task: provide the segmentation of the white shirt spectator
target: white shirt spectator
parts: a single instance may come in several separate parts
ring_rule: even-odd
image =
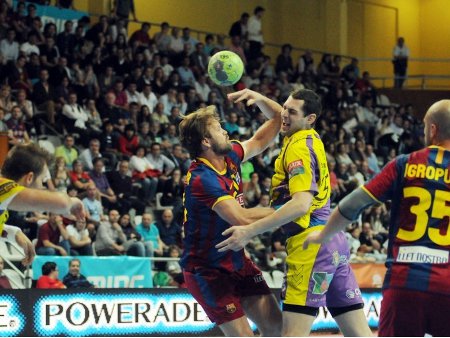
[[[86,129],[86,122],[88,121],[89,117],[88,115],[80,105],[76,104],[65,104],[63,107],[63,112],[62,110],[63,115],[69,118],[70,119],[75,120],[75,122],[74,126],[81,129]]]
[[[27,58],[28,58],[30,54],[35,53],[38,55],[40,55],[40,51],[37,45],[33,45],[28,42],[26,42],[22,44],[20,48],[20,52],[24,53]]]
[[[400,57],[405,58],[409,57],[409,52],[410,54],[408,47],[405,45],[404,45],[401,47],[396,44],[393,50],[393,56],[396,57]]]
[[[149,107],[150,112],[154,112],[153,111],[155,107],[158,102],[158,100],[156,96],[152,91],[147,97],[143,92],[140,96],[139,102],[137,102],[141,105],[145,105],[148,107]]]
[[[101,153],[99,153],[95,155],[94,156],[89,148],[87,148],[82,151],[81,152],[78,158],[83,164],[83,167],[88,170],[93,170],[94,168],[93,163],[93,159],[98,157],[102,157]],[[104,170],[102,171],[105,171],[105,168],[103,168]]]
[[[126,102],[130,103],[134,102],[139,103],[141,100],[141,96],[143,95],[137,91],[136,91],[133,93],[132,93],[127,90],[126,89],[126,93],[128,101]]]
[[[261,20],[254,15],[253,15],[249,18],[247,26],[248,32],[248,40],[250,41],[254,41],[259,42],[262,44],[264,43],[263,38],[262,31],[262,27]]]
[[[169,158],[164,155],[160,154],[160,155],[156,157],[150,153],[145,156],[154,169],[158,170],[162,173],[168,174],[169,173],[175,168],[175,164]]]
[[[87,229],[84,229],[80,231],[78,231],[74,225],[71,224],[66,227],[66,228],[69,238],[73,236],[75,240],[79,241],[87,237],[89,237],[89,233]]]
[[[8,39],[2,39],[0,43],[0,52],[3,56],[3,61],[5,64],[9,61],[13,61],[14,63],[17,59],[19,54],[19,46],[18,42],[14,41],[11,43],[9,43]]]
[[[211,90],[208,84],[206,83],[202,85],[197,80],[195,83],[195,89],[204,102],[207,102],[208,100],[208,96]]]

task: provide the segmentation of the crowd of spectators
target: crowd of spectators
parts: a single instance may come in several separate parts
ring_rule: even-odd
[[[56,163],[51,169],[47,186],[82,198],[88,213],[87,225],[79,224],[60,215],[14,214],[13,219],[28,230],[29,236],[37,238],[37,254],[91,255],[94,249],[98,255],[175,256],[182,250],[182,207],[183,179],[192,160],[178,140],[178,124],[182,115],[209,105],[215,105],[231,138],[245,141],[264,121],[264,116],[254,107],[228,101],[224,89],[214,84],[207,76],[208,58],[221,49],[233,50],[241,56],[247,70],[234,89],[251,88],[279,102],[284,101],[292,90],[303,88],[312,89],[322,96],[324,109],[316,127],[325,144],[331,176],[333,206],[352,190],[374,176],[385,163],[399,153],[406,153],[421,147],[423,138],[421,123],[414,116],[413,107],[393,105],[380,98],[368,72],[360,73],[357,58],[343,66],[339,55],[324,54],[318,64],[309,51],[293,61],[291,44],[283,45],[273,65],[269,56],[264,54],[263,39],[248,36],[249,15],[245,12],[230,30],[230,44],[226,43],[225,35],[207,34],[203,42],[193,37],[188,27],[181,29],[164,22],[155,34],[150,34],[151,24],[144,22],[139,30],[130,33],[125,18],[101,16],[95,24],[86,16],[75,22],[67,21],[60,32],[52,22],[43,25],[34,5],[18,1],[14,9],[6,1],[0,0],[0,129],[8,133],[10,145],[43,139],[48,135],[60,136],[61,145],[55,148]],[[273,164],[282,143],[280,138],[261,155],[242,165],[245,206],[268,205]],[[388,207],[376,206],[348,231],[355,257],[385,251]],[[284,238],[282,233],[262,235],[248,250],[264,269],[272,258],[283,259]],[[258,7],[252,17],[260,20],[265,9]],[[162,213],[156,210],[157,205],[170,207]],[[142,216],[142,222],[135,224],[134,215]]]

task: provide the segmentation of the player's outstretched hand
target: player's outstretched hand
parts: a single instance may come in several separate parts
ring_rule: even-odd
[[[322,231],[313,231],[315,232],[311,232],[306,238],[303,244],[303,249],[305,250],[308,248],[309,244],[321,244],[326,240],[324,240],[322,235]]]
[[[216,245],[219,252],[224,252],[228,250],[238,251],[244,248],[245,246],[250,240],[252,236],[246,226],[231,226],[221,234],[225,236],[230,235],[227,239]]]
[[[72,204],[70,209],[70,213],[75,216],[77,220],[82,221],[84,221],[86,217],[84,206],[81,200],[77,198],[73,197],[71,197],[71,200]]]
[[[227,95],[228,99],[236,103],[245,100],[247,101],[247,106],[250,106],[256,103],[256,102],[264,99],[263,95],[259,93],[249,89],[244,89],[239,91],[238,91]]]
[[[22,231],[18,231],[15,236],[15,239],[17,243],[24,251],[25,256],[21,263],[25,266],[26,266],[30,265],[33,261],[36,254],[35,251],[33,243],[29,240],[29,239]]]

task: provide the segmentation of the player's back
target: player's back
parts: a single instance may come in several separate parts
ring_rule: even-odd
[[[390,187],[381,183],[377,187],[368,185],[369,191],[373,192],[377,198],[383,201],[387,199],[392,199],[387,266],[388,270],[385,281],[384,287],[397,288],[403,288],[440,293],[450,294],[450,273],[449,264],[450,242],[449,220],[450,214],[450,150],[435,146],[430,147],[399,157],[393,162],[388,165],[381,175],[385,177],[386,182],[391,181]]]

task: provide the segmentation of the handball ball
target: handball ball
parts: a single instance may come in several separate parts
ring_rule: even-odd
[[[221,86],[229,86],[233,85],[238,82],[242,75],[244,70],[244,65],[240,57],[236,53],[229,51],[220,51],[213,55],[210,60],[208,66],[208,73],[213,82]]]

